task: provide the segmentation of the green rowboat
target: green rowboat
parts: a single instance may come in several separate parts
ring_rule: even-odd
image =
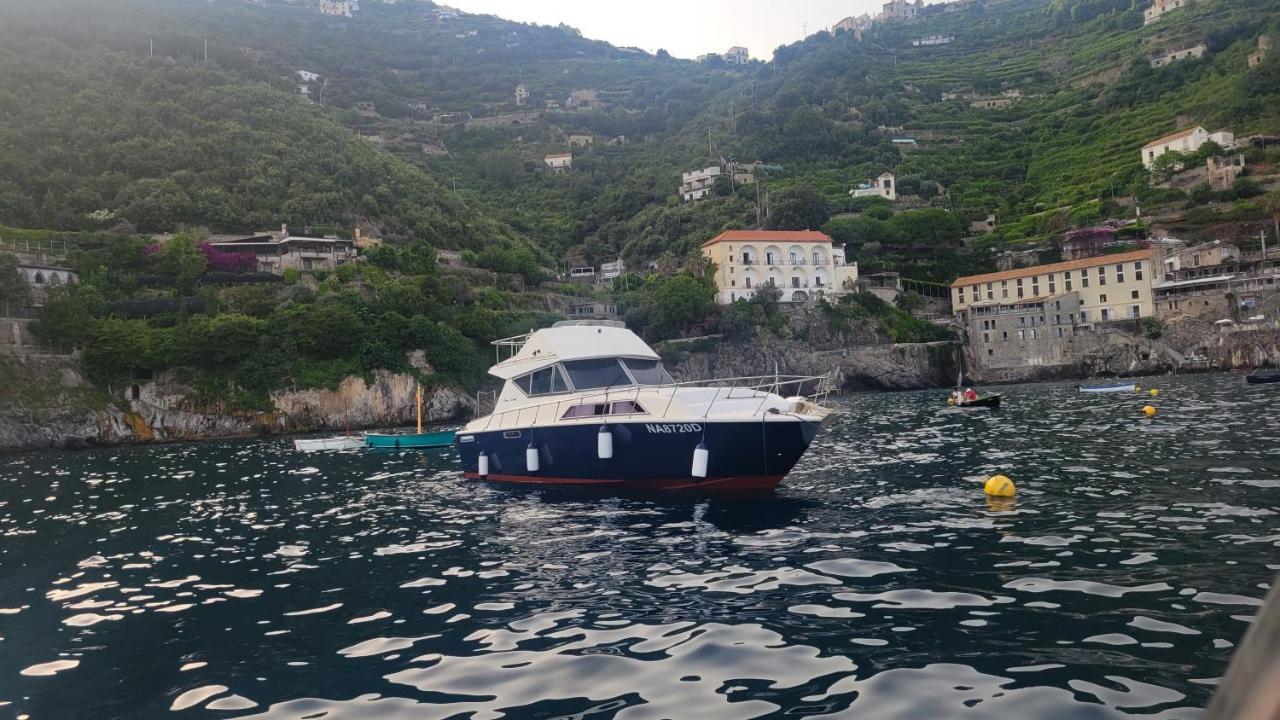
[[[372,448],[438,448],[449,447],[454,443],[455,431],[441,431],[440,432],[393,434],[365,433],[364,437],[366,446]]]

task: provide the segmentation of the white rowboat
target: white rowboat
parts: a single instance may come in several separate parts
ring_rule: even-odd
[[[310,452],[360,449],[366,445],[364,437],[344,435],[324,438],[294,439],[295,450],[302,452]]]

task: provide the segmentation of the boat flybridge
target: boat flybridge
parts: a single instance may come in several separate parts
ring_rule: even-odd
[[[642,489],[758,489],[775,487],[798,461],[831,411],[817,403],[825,394],[828,377],[770,376],[674,383],[657,354],[622,323],[609,321],[568,321],[528,334],[494,342],[499,357],[489,373],[505,381],[491,414],[472,421],[456,435],[466,477],[524,483],[600,485]]]

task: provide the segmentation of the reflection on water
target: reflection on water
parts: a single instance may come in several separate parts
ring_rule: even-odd
[[[460,478],[450,453],[297,455],[280,439],[12,457],[0,480],[0,712],[37,718],[203,716],[278,718],[737,718],[769,716],[1034,718],[1147,716],[1198,717],[1280,563],[1276,489],[1280,427],[1271,410],[1274,390],[1223,376],[1159,379],[1158,418],[1141,418],[1145,396],[1080,396],[1067,386],[1010,387],[1001,412],[945,410],[942,392],[853,396],[777,494],[747,498],[606,495],[485,485]],[[986,499],[980,481],[998,470],[1019,482],[1015,499]]]

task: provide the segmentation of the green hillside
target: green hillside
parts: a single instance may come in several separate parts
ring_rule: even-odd
[[[1280,51],[1250,70],[1245,62],[1263,32],[1280,35],[1280,7],[1271,0],[1203,0],[1144,27],[1141,4],[1126,0],[977,0],[930,6],[917,21],[879,23],[862,37],[824,32],[775,50],[773,62],[733,68],[620,48],[583,38],[573,28],[524,25],[486,16],[440,14],[432,3],[366,4],[355,18],[323,17],[307,6],[227,0],[50,0],[31,7],[0,6],[0,226],[79,232],[84,292],[68,290],[45,334],[55,343],[85,345],[90,370],[105,378],[197,362],[251,405],[282,384],[328,384],[343,373],[403,366],[402,353],[434,337],[442,347],[467,348],[463,361],[433,358],[443,374],[472,384],[487,339],[550,319],[547,297],[563,292],[541,269],[621,257],[636,276],[611,299],[651,339],[708,330],[790,333],[784,320],[753,324],[742,317],[777,317],[773,308],[713,310],[697,247],[722,229],[742,227],[824,228],[867,270],[894,269],[911,278],[946,283],[958,275],[992,269],[997,250],[1053,245],[1063,231],[1111,218],[1160,223],[1184,236],[1255,237],[1265,215],[1258,195],[1276,184],[1277,146],[1248,147],[1249,174],[1229,190],[1154,188],[1137,155],[1144,142],[1191,123],[1247,135],[1280,135]],[[389,241],[372,262],[307,283],[252,290],[202,285],[192,244],[183,255],[156,254],[134,235],[176,231],[255,231],[282,225],[347,232],[358,226]],[[680,173],[724,160],[758,164],[755,185],[720,184],[711,198],[692,204],[678,200]],[[360,317],[362,329],[337,351],[315,344],[280,349],[272,328],[287,327],[317,337],[338,318]],[[209,320],[174,316],[122,319],[112,304],[122,300],[175,300],[203,299]],[[848,189],[887,170],[896,173],[903,203],[851,200]],[[591,136],[566,174],[547,173],[542,157],[570,150],[570,135]],[[431,268],[435,249],[468,249],[469,274]],[[1156,52],[1203,43],[1204,57],[1150,67]],[[240,354],[201,353],[229,327]],[[193,281],[154,286],[138,279],[176,270]],[[995,232],[973,236],[968,224],[995,213]],[[931,336],[913,326],[888,333],[898,340]],[[972,98],[1007,98],[995,110],[972,106]],[[948,43],[918,47],[912,42],[935,34]],[[881,326],[907,327],[885,308]]]

